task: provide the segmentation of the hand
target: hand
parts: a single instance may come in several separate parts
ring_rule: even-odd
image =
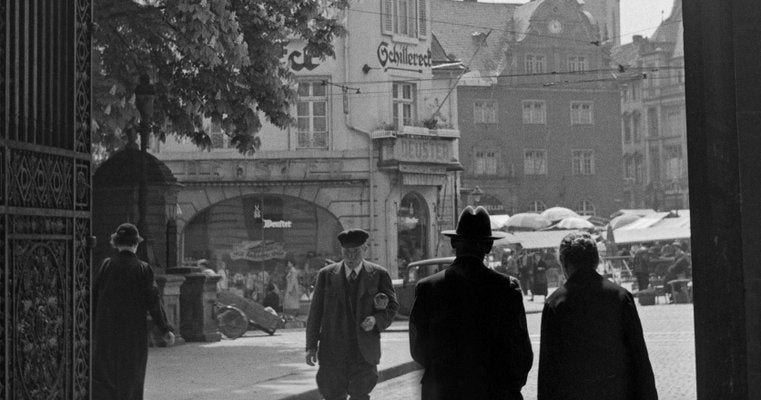
[[[361,323],[361,327],[366,331],[370,331],[375,327],[376,321],[374,316],[369,316],[365,318],[365,320]]]
[[[167,346],[171,346],[174,345],[175,341],[175,336],[170,330],[163,335],[163,339],[166,343]]]
[[[310,366],[315,366],[317,361],[317,351],[313,349],[309,349],[311,350],[307,350],[306,359],[306,363]]]

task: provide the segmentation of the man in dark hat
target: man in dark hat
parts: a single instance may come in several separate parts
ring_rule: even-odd
[[[370,234],[360,229],[351,229],[341,232],[338,236],[342,249],[343,260],[324,267],[318,273],[307,323],[306,336],[306,363],[313,367],[319,358],[319,368],[316,378],[320,394],[327,400],[345,400],[348,393],[351,400],[369,399],[378,379],[377,365],[380,359],[380,333],[390,325],[399,307],[389,274],[383,267],[364,260],[364,254],[368,247],[366,242]]]
[[[164,341],[170,345],[174,342],[174,336],[168,324],[158,289],[155,283],[152,269],[148,264],[138,259],[136,255],[138,244],[143,240],[134,224],[126,223],[119,226],[115,233],[111,235],[111,243],[118,251],[117,256],[104,260],[95,276],[92,290],[93,337],[92,400],[143,400],[143,393],[148,349],[146,316],[149,312],[154,323],[164,335]]]
[[[540,354],[538,377],[538,400],[573,399],[638,400],[657,400],[657,394],[652,370],[633,296],[626,290],[604,278],[595,271],[600,261],[595,241],[588,232],[569,233],[561,242],[559,251],[562,268],[568,280],[547,298],[542,314]]]
[[[492,232],[487,211],[481,207],[467,207],[460,216],[456,231],[441,232],[450,237],[456,256],[453,265],[418,282],[409,322],[410,346],[412,357],[426,369],[422,379],[422,400],[462,399],[483,400],[500,399],[507,400],[522,399],[521,390],[525,383],[534,358],[528,333],[522,294],[518,280],[492,270],[484,264],[484,258],[490,252],[494,240],[505,236],[500,232]]]

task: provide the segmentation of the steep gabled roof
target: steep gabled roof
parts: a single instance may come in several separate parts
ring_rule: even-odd
[[[670,16],[660,24],[652,36],[650,40],[654,42],[663,42],[674,43],[678,41],[678,37],[682,26],[682,4],[681,0],[674,0],[674,2]]]
[[[513,17],[513,13],[519,4],[469,2],[448,0],[433,0],[431,5],[432,23],[432,30],[443,48],[447,54],[466,64],[476,55],[467,67],[471,70],[483,71],[487,73],[496,71],[505,56],[503,46],[503,36]],[[491,29],[492,33],[485,37]]]

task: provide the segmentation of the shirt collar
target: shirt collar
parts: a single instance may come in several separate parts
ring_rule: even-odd
[[[345,275],[348,279],[349,278],[351,271],[352,271],[345,262],[343,262]],[[361,262],[353,269],[357,275],[358,276],[363,266],[363,262]]]

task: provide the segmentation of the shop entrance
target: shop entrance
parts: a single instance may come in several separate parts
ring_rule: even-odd
[[[398,237],[398,252],[397,257],[400,271],[410,262],[428,258],[428,239],[429,211],[426,203],[422,195],[414,192],[410,192],[404,196],[398,209],[397,215]]]

